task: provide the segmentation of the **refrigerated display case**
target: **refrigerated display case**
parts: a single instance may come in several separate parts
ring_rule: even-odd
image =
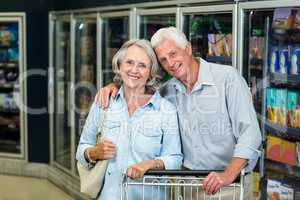
[[[84,124],[95,95],[97,82],[96,83],[97,65],[97,21],[96,14],[91,14],[89,15],[80,15],[74,17],[75,29],[75,63],[74,92],[75,96],[73,97],[75,102],[74,113],[75,111],[75,148],[76,150],[79,141]]]
[[[239,49],[241,53],[239,57],[239,64],[241,72],[247,81],[251,90],[252,97],[260,124],[264,140],[263,148],[264,150],[260,162],[260,166],[256,169],[260,172],[259,188],[256,192],[256,198],[263,199],[270,199],[274,198],[283,199],[300,199],[300,167],[299,163],[300,145],[300,123],[299,119],[300,103],[300,64],[299,60],[300,30],[300,1],[261,1],[259,2],[248,2],[240,3],[239,18],[241,19],[240,24],[239,40],[240,44]]]
[[[25,62],[25,14],[21,13],[1,13],[0,16],[0,156],[11,157],[25,158],[25,141],[26,135],[25,131],[26,121],[26,116],[25,114],[26,110],[25,93],[24,89],[26,86],[26,80],[24,80]]]
[[[237,23],[235,15],[236,5],[232,4],[227,5],[209,6],[193,7],[189,7],[181,9],[182,17],[182,31],[186,34],[187,38],[191,43],[194,56],[203,58],[209,62],[224,64],[236,67],[236,29]]]
[[[112,59],[114,55],[122,45],[124,43],[129,39],[130,35],[129,18],[129,12],[120,12],[104,14],[100,14],[101,44],[101,65],[102,67],[99,72],[100,80],[100,85],[106,85],[113,81],[114,74],[112,70]]]
[[[122,44],[129,39],[129,12],[102,14],[94,12],[82,13],[55,15],[50,15],[50,29],[49,31],[51,44],[50,45],[50,65],[49,92],[50,110],[52,110],[50,123],[51,131],[51,163],[55,166],[67,173],[76,176],[77,172],[75,155],[79,140],[90,108],[94,100],[97,89],[100,85],[106,84],[112,82],[112,73],[111,64],[112,58],[115,53]]]
[[[53,81],[54,85],[53,90],[54,95],[53,120],[53,158],[54,162],[66,169],[71,169],[71,124],[71,100],[70,96],[71,78],[71,66],[70,62],[71,50],[71,40],[70,36],[71,24],[71,20],[70,16],[59,16],[53,19],[53,60],[54,72]]]

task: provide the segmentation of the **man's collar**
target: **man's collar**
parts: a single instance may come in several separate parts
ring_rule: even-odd
[[[199,61],[200,64],[198,73],[198,77],[196,82],[193,88],[193,90],[197,89],[202,87],[202,85],[215,85],[214,80],[213,82],[213,77],[211,73],[209,63],[204,60],[205,59],[200,58]],[[177,79],[173,77],[170,81],[170,82],[177,90],[182,91],[186,90],[184,84],[180,81]]]

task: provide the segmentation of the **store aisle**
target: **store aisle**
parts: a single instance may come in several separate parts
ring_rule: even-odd
[[[47,200],[73,200],[73,199],[53,184],[47,180],[43,179],[27,177],[14,176],[0,175],[0,200],[42,200],[40,199]]]

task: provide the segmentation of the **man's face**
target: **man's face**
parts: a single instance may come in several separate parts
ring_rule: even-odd
[[[185,48],[178,47],[174,41],[166,39],[161,42],[155,49],[155,51],[157,55],[159,61],[165,70],[171,75],[180,80],[185,80],[187,77],[188,72],[191,66],[192,58],[192,54],[190,42]]]

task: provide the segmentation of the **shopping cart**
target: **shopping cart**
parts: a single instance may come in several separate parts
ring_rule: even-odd
[[[123,178],[121,192],[121,200],[211,200],[243,200],[244,192],[244,170],[242,171],[240,176],[231,185],[221,188],[217,194],[211,195],[206,195],[202,188],[203,181],[206,175],[210,174],[210,171],[188,170],[150,170],[144,175],[143,179],[139,180],[133,180],[129,178],[126,174],[123,174]],[[226,198],[224,196],[226,192]]]

